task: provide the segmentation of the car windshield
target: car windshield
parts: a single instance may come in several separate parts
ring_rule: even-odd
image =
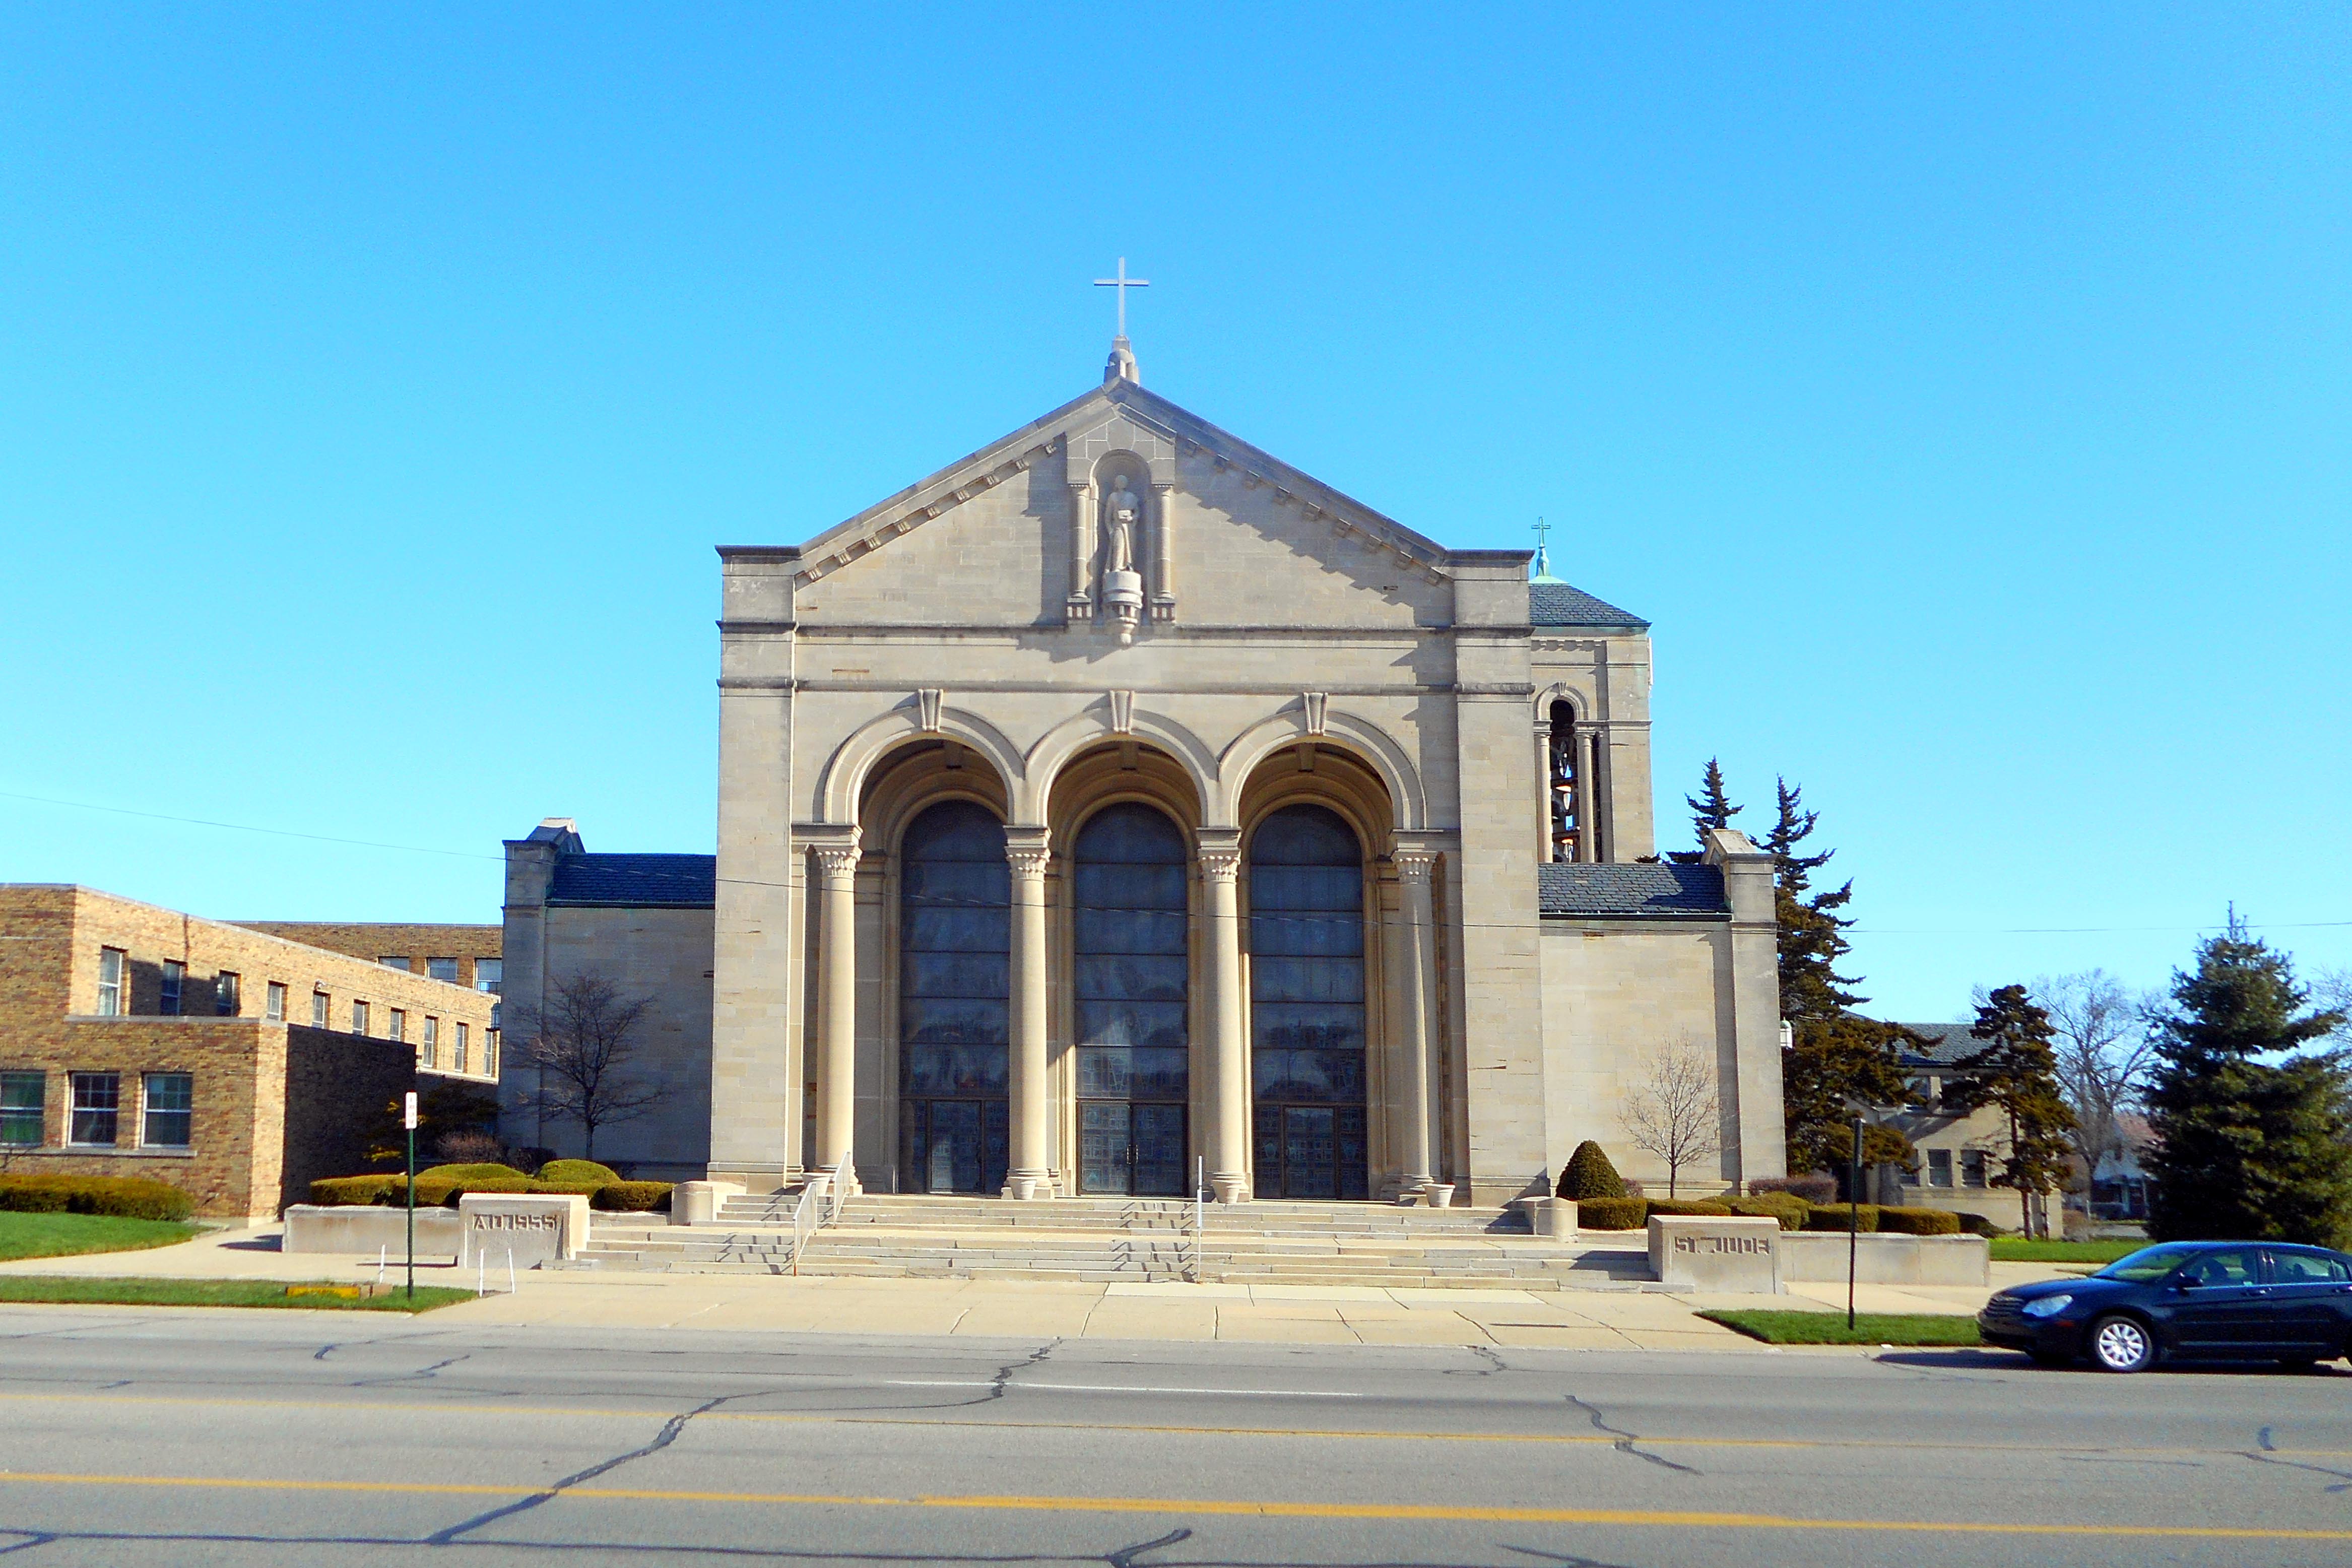
[[[2148,1247],[2134,1252],[2095,1271],[2093,1277],[2137,1283],[2150,1282],[2162,1278],[2200,1249],[2196,1245],[2174,1243]]]

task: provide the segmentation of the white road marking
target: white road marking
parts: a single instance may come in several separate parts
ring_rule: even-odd
[[[1097,1392],[1125,1394],[1177,1394],[1215,1396],[1351,1399],[1368,1396],[1357,1392],[1242,1389],[1124,1385],[1101,1385],[1013,1382],[1003,1384],[1004,1388],[1052,1392]],[[999,1386],[994,1380],[889,1380],[885,1386],[942,1388],[992,1388]]]

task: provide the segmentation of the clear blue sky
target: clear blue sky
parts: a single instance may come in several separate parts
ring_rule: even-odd
[[[2308,964],[2352,962],[2344,836],[2352,430],[2352,13],[2340,5],[1147,9],[479,6],[16,6],[0,11],[0,792],[451,852],[361,849],[0,798],[0,879],[75,880],[222,917],[496,920],[499,839],[572,814],[593,848],[708,850],[713,839],[716,542],[797,541],[1085,389],[1099,376],[1111,302],[1087,284],[1123,254],[1141,277],[1132,331],[1149,384],[1431,535],[1461,547],[1522,545],[1548,516],[1563,576],[1655,622],[1660,817],[1682,839],[1681,795],[1717,752],[1759,832],[1776,773],[1800,780],[1857,892],[1858,964],[1887,1013],[1957,1016],[1971,984],[2096,963],[2155,983],[2231,901]]]

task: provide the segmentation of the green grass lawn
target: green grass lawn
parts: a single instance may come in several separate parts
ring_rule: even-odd
[[[199,1234],[200,1226],[183,1223],[54,1213],[0,1212],[0,1260],[6,1260],[152,1248],[177,1244]]]
[[[353,1287],[328,1280],[292,1288],[285,1281],[240,1279],[194,1280],[0,1275],[0,1301],[116,1305],[165,1305],[399,1311],[423,1311],[475,1298],[474,1290],[419,1286],[413,1300],[397,1288],[383,1296],[356,1297],[328,1293]]]
[[[1843,1311],[1740,1310],[1704,1311],[1697,1315],[1768,1343],[1932,1346],[1973,1346],[1981,1343],[1973,1317],[1930,1314],[1858,1314],[1850,1331]]]
[[[2106,1264],[2149,1245],[2146,1240],[2109,1240],[2066,1242],[1996,1237],[1989,1241],[1990,1259],[1997,1261]]]

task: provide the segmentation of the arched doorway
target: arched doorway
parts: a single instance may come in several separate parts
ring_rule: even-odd
[[[1175,1195],[1187,1192],[1188,1004],[1188,846],[1178,826],[1156,807],[1130,802],[1109,805],[1088,818],[1073,843],[1073,996],[1080,1147],[1078,1190],[1083,1194]]]
[[[1338,814],[1321,805],[1294,805],[1273,811],[1256,826],[1249,847],[1249,929],[1255,1189],[1261,1197],[1364,1199],[1368,1196],[1368,1168],[1363,856],[1357,835]]]
[[[1010,873],[1003,826],[987,808],[964,800],[928,806],[908,826],[900,850],[899,1037],[901,1190],[992,1194],[1003,1187],[1009,1159]]]

